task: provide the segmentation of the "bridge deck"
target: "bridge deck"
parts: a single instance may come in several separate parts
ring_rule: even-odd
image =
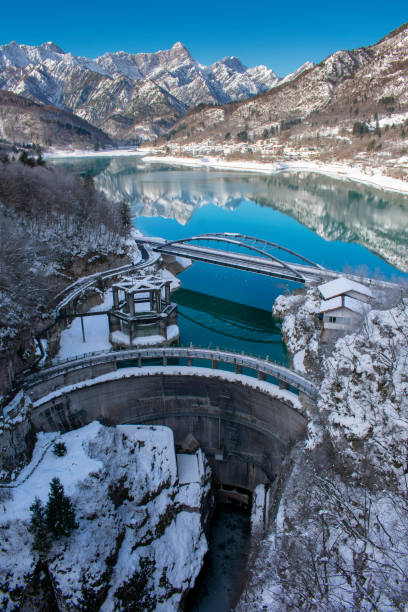
[[[238,269],[300,283],[318,283],[337,278],[341,275],[358,282],[362,282],[368,285],[395,289],[399,285],[392,282],[340,272],[316,266],[302,264],[281,260],[282,263],[260,256],[246,254],[190,244],[184,244],[180,242],[167,244],[164,240],[159,238],[143,237],[136,240],[142,244],[148,244],[152,250],[161,253],[188,258],[194,260]],[[294,270],[292,274],[290,268]]]

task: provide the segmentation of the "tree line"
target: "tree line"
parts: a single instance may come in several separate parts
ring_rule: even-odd
[[[96,261],[111,254],[124,254],[124,240],[129,230],[129,212],[126,205],[109,202],[104,194],[96,189],[91,176],[78,177],[61,170],[47,167],[40,155],[36,160],[25,155],[17,161],[10,161],[5,156],[0,163],[0,352],[7,349],[11,339],[18,335],[23,329],[38,326],[39,322],[47,316],[53,297],[61,287],[62,283],[70,282],[73,276],[73,265],[77,260]]]

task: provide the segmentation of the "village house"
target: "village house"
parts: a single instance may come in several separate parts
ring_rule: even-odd
[[[362,284],[344,277],[343,276],[323,284],[318,287],[322,299],[320,305],[319,316],[323,321],[323,329],[340,330],[347,330],[353,328],[365,315],[369,311],[371,307],[369,303],[372,297],[372,291]]]

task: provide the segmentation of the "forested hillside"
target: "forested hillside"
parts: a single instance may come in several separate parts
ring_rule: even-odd
[[[88,267],[109,256],[124,254],[124,229],[120,216],[118,205],[110,203],[103,194],[95,189],[92,178],[88,175],[84,179],[44,166],[41,158],[35,161],[23,154],[21,161],[8,161],[6,157],[0,164],[0,351],[10,349],[11,340],[32,327],[37,329],[44,325],[43,320],[49,316],[49,310],[53,297],[61,287],[72,281],[78,275],[89,272]]]

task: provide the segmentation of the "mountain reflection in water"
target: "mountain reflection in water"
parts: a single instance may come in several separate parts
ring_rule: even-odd
[[[272,176],[201,169],[177,168],[156,164],[145,164],[140,157],[114,157],[61,160],[51,163],[66,166],[71,170],[83,174],[90,172],[95,178],[95,185],[104,191],[110,199],[129,202],[134,217],[175,219],[180,225],[188,224],[197,210],[209,204],[232,211],[249,201],[269,209],[279,211],[291,217],[326,240],[360,244],[400,270],[408,271],[408,197],[346,180],[340,180],[310,173],[283,173]],[[204,226],[203,231],[214,231]],[[290,239],[285,242],[290,246]]]

